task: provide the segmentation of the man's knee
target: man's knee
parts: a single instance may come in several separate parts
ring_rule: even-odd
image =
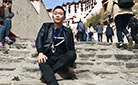
[[[6,18],[4,21],[4,23],[11,23],[11,19],[10,18]]]
[[[45,62],[44,63],[40,63],[39,66],[41,71],[46,68],[47,68],[51,67]]]
[[[69,57],[68,58],[74,61],[76,60],[76,55],[75,51],[71,50],[73,51],[69,51],[65,54]]]
[[[11,21],[11,19],[9,18],[5,18],[5,21]]]

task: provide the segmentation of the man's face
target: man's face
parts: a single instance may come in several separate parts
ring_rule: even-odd
[[[3,5],[6,7],[7,7],[11,8],[12,4],[12,2],[10,1],[6,1],[2,3],[4,4]]]
[[[53,19],[54,23],[58,23],[56,24],[61,23],[65,20],[63,19],[65,19],[64,12],[62,9],[58,8],[54,10],[53,15]]]

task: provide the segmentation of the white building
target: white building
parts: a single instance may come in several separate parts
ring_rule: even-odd
[[[69,26],[74,30],[75,27],[76,29],[77,22],[81,19],[83,22],[84,20],[90,13],[97,3],[96,0],[81,0],[77,2],[74,1],[72,2],[63,3],[62,5],[63,7],[66,11],[66,21],[68,26]]]

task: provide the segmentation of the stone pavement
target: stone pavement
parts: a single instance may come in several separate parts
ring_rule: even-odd
[[[77,76],[78,79],[72,80],[68,80],[62,79],[57,73],[56,76],[58,81],[60,85],[138,85],[138,57],[138,49],[133,49],[129,50],[125,49],[123,50],[116,48],[115,44],[108,43],[102,42],[104,43],[99,43],[95,41],[93,42],[75,42],[75,44],[77,55],[76,65],[75,72]],[[31,39],[26,39],[22,38],[20,39],[16,39],[16,42],[12,45],[8,46],[10,45],[5,44],[5,48],[0,50],[0,85],[45,85],[39,80],[41,74],[37,63],[37,59],[35,45],[35,40]]]

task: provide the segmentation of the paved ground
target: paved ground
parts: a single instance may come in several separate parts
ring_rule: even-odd
[[[93,42],[75,42],[75,44],[77,55],[76,65],[75,72],[78,78],[79,79],[73,80],[68,80],[62,79],[57,73],[56,76],[58,81],[60,85],[138,85],[138,62],[137,64],[138,58],[138,50],[136,49],[129,50],[125,49],[124,50],[118,49],[116,48],[115,44],[105,43],[99,43],[95,41]],[[1,49],[0,54],[0,85],[44,85],[39,79],[41,74],[40,71],[38,67],[36,53],[35,45],[35,41],[32,39],[17,39],[15,43],[14,44],[10,46],[6,44],[5,45],[5,49]]]

